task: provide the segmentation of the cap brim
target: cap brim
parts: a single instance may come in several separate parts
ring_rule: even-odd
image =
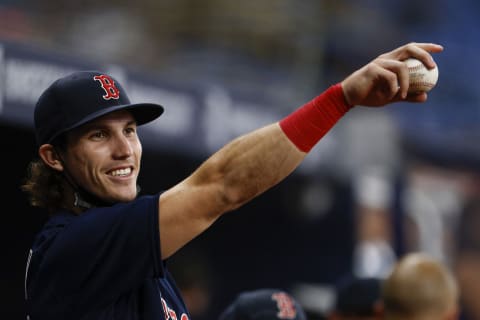
[[[163,114],[164,110],[163,106],[158,104],[148,103],[138,103],[136,104],[120,105],[102,109],[96,112],[91,114],[79,121],[58,132],[57,134],[50,139],[50,142],[62,134],[68,131],[78,127],[86,123],[105,115],[113,112],[122,110],[126,110],[132,113],[136,121],[137,125],[141,125],[145,124],[154,120]]]
[[[137,125],[142,125],[152,121],[156,119],[163,114],[164,110],[163,106],[157,104],[147,103],[141,103],[137,104],[133,104],[124,108],[132,113],[137,121]]]

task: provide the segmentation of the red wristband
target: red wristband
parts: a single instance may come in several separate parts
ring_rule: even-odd
[[[309,152],[314,146],[338,121],[344,114],[350,110],[353,106],[347,104],[342,90],[341,82],[330,87],[321,94],[292,113],[279,122],[280,126],[289,139],[296,145],[298,149],[304,152]]]

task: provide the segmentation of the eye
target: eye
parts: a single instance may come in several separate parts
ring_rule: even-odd
[[[136,131],[136,127],[132,127],[134,126],[130,127],[127,127],[125,130],[125,134],[128,136],[135,135]]]
[[[106,133],[104,131],[100,131],[100,130],[98,131],[93,131],[95,132],[91,133],[90,138],[95,139],[101,139],[106,137]]]

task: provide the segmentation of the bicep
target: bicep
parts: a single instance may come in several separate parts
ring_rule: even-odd
[[[163,193],[159,199],[159,219],[160,241],[162,259],[166,259],[194,238],[211,226],[220,215],[228,209],[226,205],[221,198],[221,187],[214,183],[200,185],[192,183],[192,177],[190,177]]]

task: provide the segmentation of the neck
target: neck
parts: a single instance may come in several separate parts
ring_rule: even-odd
[[[66,179],[64,186],[66,197],[63,203],[63,207],[68,210],[74,212],[75,214],[79,214],[91,208],[111,205],[111,204],[101,200],[97,197],[91,194],[83,189],[73,185]]]

